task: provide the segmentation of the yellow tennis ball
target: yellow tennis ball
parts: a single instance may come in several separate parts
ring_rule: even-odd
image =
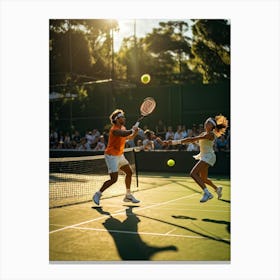
[[[150,82],[151,78],[149,74],[143,74],[141,77],[141,82],[144,84],[148,84]]]
[[[175,165],[175,161],[173,159],[169,159],[167,162],[167,165],[171,167]]]

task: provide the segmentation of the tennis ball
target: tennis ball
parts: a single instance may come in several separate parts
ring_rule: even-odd
[[[171,167],[175,165],[175,161],[173,159],[169,159],[167,162],[167,165]]]
[[[148,84],[150,82],[151,78],[149,74],[143,74],[141,77],[141,82],[144,84]]]

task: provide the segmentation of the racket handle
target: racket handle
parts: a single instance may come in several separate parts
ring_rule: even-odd
[[[138,127],[140,123],[141,122],[137,121],[134,126]]]

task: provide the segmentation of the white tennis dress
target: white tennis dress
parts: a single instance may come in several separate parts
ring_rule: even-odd
[[[197,155],[193,156],[196,160],[200,160],[205,162],[212,166],[215,164],[216,160],[216,156],[213,148],[214,142],[214,140],[202,139],[200,141],[199,139],[200,153]]]

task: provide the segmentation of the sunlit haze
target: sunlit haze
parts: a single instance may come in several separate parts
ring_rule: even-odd
[[[158,28],[159,26],[159,22],[163,22],[175,20],[173,19],[127,19],[121,20],[117,19],[119,26],[119,31],[114,32],[114,51],[118,51],[121,46],[123,38],[127,37],[134,36],[134,23],[135,25],[135,33],[136,37],[143,37],[148,33],[152,32],[153,28]],[[180,19],[187,22],[191,25],[191,24],[190,20],[188,20]]]

